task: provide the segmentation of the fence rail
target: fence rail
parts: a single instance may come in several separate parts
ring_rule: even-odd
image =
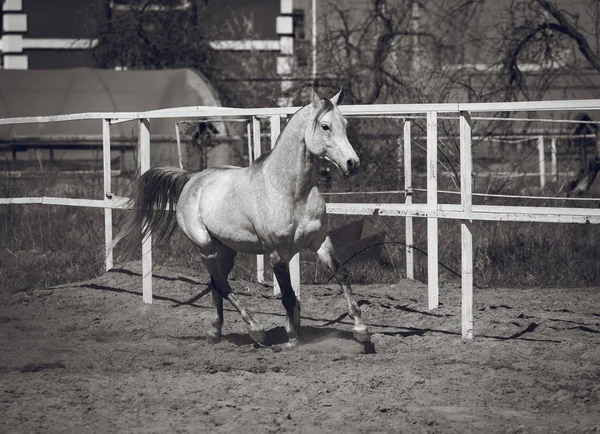
[[[400,105],[396,104],[340,106],[342,113],[347,116],[425,115],[427,120],[427,203],[413,203],[411,161],[411,116],[404,120],[402,145],[404,154],[405,203],[327,203],[327,212],[333,214],[370,215],[402,217],[406,219],[406,276],[414,278],[413,237],[412,218],[427,218],[428,254],[428,304],[430,309],[438,307],[438,219],[443,218],[461,220],[462,332],[463,340],[473,339],[473,259],[472,220],[566,223],[600,223],[600,208],[588,208],[472,205],[472,114],[477,113],[544,111],[587,111],[600,110],[600,100],[587,100],[486,103],[416,104]],[[286,107],[249,109],[195,106],[142,112],[114,113],[104,112],[0,119],[0,125],[88,120],[101,120],[104,181],[104,198],[97,200],[48,197],[0,198],[0,205],[15,204],[38,204],[103,208],[105,216],[105,243],[112,241],[112,210],[127,208],[127,198],[115,196],[112,191],[110,150],[111,146],[110,126],[114,124],[133,121],[138,123],[139,168],[142,173],[150,168],[150,123],[152,119],[171,118],[175,121],[185,119],[248,119],[248,148],[251,160],[259,157],[261,152],[261,119],[267,119],[270,126],[270,143],[273,147],[281,130],[280,118],[293,114],[300,107]],[[460,136],[461,204],[438,203],[438,113],[453,113],[458,115]],[[152,303],[152,271],[151,238],[147,238],[142,245],[143,301]],[[299,291],[299,261],[296,255],[291,265],[293,286]],[[258,257],[257,280],[264,280],[264,258]],[[111,253],[106,256],[106,270],[113,268],[113,258]],[[543,138],[540,147],[540,158],[543,159]],[[541,165],[540,173],[546,176]]]

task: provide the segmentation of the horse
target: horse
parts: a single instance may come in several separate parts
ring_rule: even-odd
[[[331,269],[346,298],[349,317],[354,320],[353,337],[360,342],[370,342],[370,333],[361,318],[361,310],[353,294],[347,269],[339,260],[326,230],[326,205],[317,187],[319,159],[330,160],[346,177],[355,174],[361,163],[346,134],[347,121],[338,108],[342,90],[330,99],[323,99],[313,89],[311,101],[291,117],[270,153],[263,155],[247,167],[221,166],[198,171],[190,171],[172,167],[154,167],[142,174],[135,183],[130,212],[123,228],[111,243],[112,248],[128,234],[137,233],[137,244],[151,234],[156,241],[167,240],[178,226],[199,249],[202,261],[210,276],[210,289],[215,310],[211,325],[206,334],[210,343],[217,343],[222,339],[223,313],[223,299],[227,299],[239,313],[247,325],[251,339],[262,346],[265,341],[265,329],[234,293],[228,281],[237,253],[270,254],[272,267],[281,291],[281,300],[286,312],[285,328],[288,339],[286,346],[291,348],[299,345],[300,303],[292,288],[288,262],[297,253],[305,249],[317,252],[318,257]]]

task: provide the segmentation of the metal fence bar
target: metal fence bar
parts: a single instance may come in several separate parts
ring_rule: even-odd
[[[600,223],[600,209],[585,208],[539,207],[517,206],[503,206],[473,205],[471,213],[463,212],[461,205],[449,204],[439,204],[435,210],[430,210],[427,204],[413,204],[409,207],[405,204],[391,203],[326,203],[328,214],[358,215],[397,216],[403,217],[408,216],[426,218],[430,217],[462,220],[505,221],[535,222],[544,223],[591,223],[596,224]]]
[[[376,216],[415,217],[425,218],[429,217],[461,220],[465,219],[487,221],[510,221],[548,223],[600,224],[600,208],[578,208],[518,206],[473,205],[471,213],[467,214],[463,212],[461,205],[449,204],[438,204],[437,209],[433,211],[429,211],[426,203],[408,205],[401,203],[326,203],[327,213],[331,214]],[[38,197],[0,198],[0,205],[21,205],[38,204],[56,206],[68,206],[97,208],[130,209],[128,197],[115,196],[110,200],[51,197]]]
[[[458,113],[462,111],[483,113],[504,112],[551,111],[571,111],[600,110],[600,99],[584,99],[580,100],[525,101],[517,102],[459,103],[427,104],[383,104],[361,105],[339,105],[341,113],[348,116],[423,114],[432,111],[440,113]],[[35,123],[110,118],[113,124],[121,120],[126,121],[138,119],[146,119],[200,117],[210,118],[223,117],[270,116],[275,114],[286,115],[292,115],[302,107],[241,108],[237,108],[206,106],[190,106],[185,107],[155,110],[140,112],[100,112],[80,113],[64,115],[4,118],[0,118],[0,125],[12,124]]]
[[[81,199],[73,198],[51,197],[44,196],[42,197],[31,197],[9,198],[0,198],[0,205],[14,205],[37,204],[59,206],[72,206],[77,207],[100,208],[125,209],[128,208],[127,203],[130,198],[114,196],[112,199]]]

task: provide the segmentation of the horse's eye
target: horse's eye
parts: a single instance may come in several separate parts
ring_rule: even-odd
[[[330,130],[330,127],[328,125],[324,124],[323,123],[322,128],[325,132],[326,131]]]

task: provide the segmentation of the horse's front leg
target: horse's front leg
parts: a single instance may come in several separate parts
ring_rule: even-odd
[[[350,318],[354,320],[354,326],[353,330],[355,339],[362,342],[366,342],[370,340],[370,334],[367,327],[362,320],[361,315],[361,310],[355,299],[349,280],[349,274],[345,265],[341,264],[336,254],[332,243],[328,235],[317,251],[318,256],[334,273],[336,280],[342,289],[348,305],[348,311]]]
[[[281,290],[282,299],[282,303],[286,311],[286,323],[285,327],[288,339],[287,347],[296,347],[299,343],[298,336],[298,332],[300,325],[300,302],[297,298],[292,286],[289,269],[289,263],[280,258],[278,254],[274,253],[271,257],[272,266],[278,283]]]

